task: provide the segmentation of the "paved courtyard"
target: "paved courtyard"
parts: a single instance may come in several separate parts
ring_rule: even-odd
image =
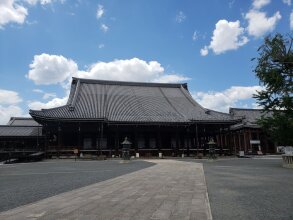
[[[132,161],[131,163],[121,164],[119,160],[95,161],[83,161],[61,160],[49,160],[48,162],[28,163],[4,165],[0,165],[0,212],[33,202],[65,192],[109,179],[152,166],[154,163],[142,161]]]
[[[37,202],[0,213],[0,219],[94,219],[115,219],[119,220],[128,219],[176,219],[180,220],[185,219],[212,219],[211,215],[203,169],[202,164],[169,160],[148,160],[156,165],[147,168],[110,179],[51,197]]]
[[[66,161],[58,161],[24,164],[0,165],[0,215],[0,219],[123,219],[209,219],[222,220],[231,219],[272,220],[276,219],[288,220],[293,219],[293,169],[286,169],[281,167],[282,159],[275,157],[263,157],[251,159],[221,159],[213,161],[188,159],[180,160],[137,160],[126,163],[122,163],[118,160],[82,162]]]
[[[213,162],[207,161],[203,162],[206,179],[213,218],[215,220],[225,220],[229,219],[246,220],[293,220],[293,169],[282,168],[282,160],[268,157],[261,157],[264,159],[238,159],[218,160]]]

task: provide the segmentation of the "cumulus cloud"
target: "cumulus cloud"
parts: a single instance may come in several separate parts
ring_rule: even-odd
[[[28,104],[29,108],[35,110],[37,110],[51,108],[59,107],[60,106],[65,105],[68,99],[68,96],[66,96],[62,98],[55,98],[47,102],[33,101],[29,101]]]
[[[201,49],[200,52],[201,56],[205,56],[208,55],[208,51],[209,53],[208,48],[209,50],[208,46],[203,46],[205,47]]]
[[[42,90],[38,89],[33,89],[33,92],[43,94],[43,99],[55,98],[56,96],[56,94],[54,93],[47,93]]]
[[[180,75],[172,74],[167,74],[169,75],[164,75],[157,78],[153,80],[152,81],[152,82],[163,83],[175,83],[183,81],[190,80],[190,78]]]
[[[186,19],[186,15],[181,11],[180,10],[177,14],[175,19],[177,23],[181,23]]]
[[[129,81],[150,82],[175,83],[188,80],[190,79],[180,74],[173,73],[171,74],[166,74],[164,69],[158,61],[149,61],[149,62],[136,58],[121,60],[116,60],[109,62],[98,62],[93,64],[86,70],[78,70],[77,64],[73,61],[62,56],[44,54],[35,56],[33,63],[35,65],[30,65],[31,69],[27,77],[38,84],[44,84],[46,85],[60,83],[68,94],[68,87],[64,87],[63,85],[65,84],[69,85],[72,76],[83,78],[95,79]],[[28,105],[32,109],[50,108],[65,105],[69,94],[62,98],[57,98],[55,93],[45,93],[43,90],[37,89],[32,90],[43,95],[43,99],[54,98],[46,102],[34,101],[29,101]],[[51,72],[58,71],[58,74],[53,73]]]
[[[17,104],[21,102],[22,102],[22,100],[19,96],[17,92],[13,91],[0,89],[0,124],[5,124],[9,121],[10,117],[15,116],[22,116],[23,114],[22,110]]]
[[[0,89],[0,104],[4,104],[4,105],[8,104],[8,105],[12,104],[16,104],[22,101],[22,100],[19,96],[17,92],[13,91]]]
[[[93,64],[86,70],[78,70],[78,65],[72,60],[59,55],[42,54],[34,56],[34,61],[30,65],[30,70],[26,77],[38,84],[48,85],[53,84],[60,84],[63,86],[68,83],[72,76],[83,78],[97,79],[112,80],[129,81],[152,82],[166,82],[166,83],[183,81],[189,79],[186,77],[175,73],[171,74],[167,74],[159,62],[155,61],[149,61],[149,62],[136,58],[121,60],[116,60],[108,62],[97,62]],[[34,92],[42,93],[42,90],[35,89]]]
[[[283,3],[288,5],[289,6],[290,6],[292,2],[290,1],[292,0],[283,0]]]
[[[79,71],[77,74],[78,77],[84,78],[99,79],[110,80],[131,81],[154,82],[176,82],[186,80],[189,78],[176,74],[165,74],[164,69],[161,64],[156,61],[151,61],[149,62],[136,58],[126,60],[116,60],[109,62],[98,62],[94,64],[86,71]]]
[[[39,3],[39,4],[44,5],[50,4],[54,2],[59,2],[63,4],[66,0],[26,0],[27,3],[31,5],[35,5]]]
[[[242,87],[244,86],[233,86],[223,91],[198,92],[192,93],[193,96],[195,100],[199,102],[204,107],[224,112],[228,112],[229,108],[232,107],[238,107],[240,101],[243,101],[252,98],[252,95],[256,93],[256,91],[262,90],[262,87],[260,86]],[[251,106],[255,108],[255,105]]]
[[[4,106],[0,104],[0,124],[7,124],[11,116],[12,117],[23,116],[23,112],[21,108],[18,106],[14,105]]]
[[[266,5],[267,5],[272,1],[270,0],[253,0],[253,1],[252,5],[254,9],[260,9]],[[286,0],[282,0],[284,1]]]
[[[244,35],[244,30],[245,29],[240,26],[240,22],[238,20],[234,22],[229,22],[226,20],[219,20],[216,24],[215,31],[214,29],[212,39],[209,46],[204,46],[206,47],[202,48],[200,52],[202,56],[206,56],[208,53],[208,49],[212,49],[215,54],[220,54],[225,52],[229,50],[235,50],[244,45],[248,42],[248,38]]]
[[[9,23],[14,23],[23,24],[25,20],[28,13],[27,9],[18,3],[14,0],[1,0],[0,3],[0,28],[2,28]]]
[[[98,5],[97,11],[96,14],[97,19],[99,19],[103,16],[104,12],[104,8],[103,5]]]
[[[293,9],[290,15],[290,29],[293,30]]]
[[[102,24],[101,23],[100,28],[103,32],[107,32],[109,29],[109,28],[106,24]]]
[[[278,22],[281,18],[281,15],[279,11],[276,12],[273,16],[269,17],[268,18],[266,14],[267,13],[252,9],[245,15],[245,19],[248,21],[248,25],[247,30],[249,34],[255,37],[260,37],[269,32],[273,31],[275,28]]]
[[[43,54],[34,56],[34,59],[30,65],[29,64],[30,69],[26,77],[32,80],[37,84],[41,84],[45,85],[62,83],[63,82],[69,78],[78,71],[78,67],[76,63],[72,60],[64,57],[60,55],[51,55],[43,53]]]

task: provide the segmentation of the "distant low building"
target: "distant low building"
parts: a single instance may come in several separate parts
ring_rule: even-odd
[[[37,151],[44,150],[44,137],[42,131],[42,126],[36,122],[33,118],[23,117],[12,117],[7,125],[0,125],[0,159],[4,159],[10,156],[15,155],[26,154],[33,153]]]
[[[231,151],[235,154],[238,154],[239,151],[244,151],[245,154],[259,154],[276,153],[276,146],[268,137],[257,123],[257,120],[264,116],[271,116],[271,114],[262,112],[262,110],[258,109],[230,108],[229,113],[235,118],[241,119],[241,121],[231,126],[228,131],[223,132],[222,138],[222,144],[226,146],[230,146]]]

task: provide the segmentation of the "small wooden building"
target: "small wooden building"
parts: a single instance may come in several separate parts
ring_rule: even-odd
[[[112,157],[121,155],[121,144],[126,137],[132,142],[131,155],[138,153],[142,156],[157,156],[160,152],[167,156],[194,155],[198,153],[208,153],[206,144],[210,138],[215,138],[223,131],[239,121],[232,115],[211,110],[203,107],[194,100],[189,92],[186,84],[145,83],[133,82],[109,81],[73,78],[70,93],[67,104],[56,108],[37,110],[30,110],[30,115],[43,126],[43,132],[45,136],[45,150],[49,153],[59,155],[73,152],[76,147],[81,152],[99,155],[100,154]],[[217,149],[218,153],[229,153],[228,145],[222,145]]]
[[[38,151],[44,151],[44,137],[42,133],[42,126],[35,121],[31,118],[21,117],[12,117],[7,125],[0,125],[0,160],[4,160],[7,158],[34,153]]]
[[[262,110],[258,109],[230,108],[229,113],[235,118],[241,119],[240,122],[230,126],[228,130],[223,131],[221,137],[218,137],[221,141],[218,142],[219,144],[224,146],[228,146],[235,155],[239,153],[239,151],[244,151],[245,154],[265,154],[276,153],[276,148],[275,143],[272,142],[257,123],[257,120],[263,116],[268,117],[272,114],[262,112]]]

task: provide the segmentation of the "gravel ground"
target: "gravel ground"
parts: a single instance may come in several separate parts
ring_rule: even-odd
[[[281,159],[269,158],[265,159],[236,159],[220,160],[212,162],[204,161],[204,169],[212,212],[214,220],[240,219],[261,220],[265,219],[268,220],[272,219],[285,220],[293,219],[293,169],[288,169],[280,167],[282,163]]]
[[[43,162],[22,164],[0,165],[0,212],[33,202],[68,191],[109,179],[135,171],[152,166],[152,163],[141,161],[132,161],[128,163],[122,163],[118,160],[96,161],[65,161],[60,160],[58,161]]]

